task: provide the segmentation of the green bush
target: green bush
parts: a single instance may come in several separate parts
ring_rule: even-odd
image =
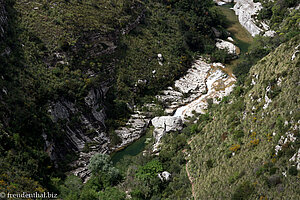
[[[163,171],[163,167],[161,163],[157,160],[152,160],[145,165],[140,167],[139,168],[136,174],[137,177],[142,180],[149,180],[153,178],[157,177],[158,173],[162,172]]]

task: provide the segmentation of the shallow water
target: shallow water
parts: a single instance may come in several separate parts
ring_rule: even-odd
[[[142,152],[144,149],[146,145],[145,141],[147,136],[145,135],[143,136],[129,145],[123,149],[112,154],[111,159],[114,164],[118,162],[126,156],[135,156]]]

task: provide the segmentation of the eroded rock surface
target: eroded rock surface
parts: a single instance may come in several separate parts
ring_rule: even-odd
[[[120,145],[115,146],[112,150],[118,149],[128,145],[138,139],[145,133],[150,121],[151,120],[144,115],[143,116],[140,112],[136,112],[138,113],[132,115],[126,124],[126,126],[121,128],[117,130],[115,130],[115,133],[120,137],[122,141]]]
[[[162,95],[157,96],[158,100],[162,101],[167,104],[166,113],[172,115],[175,111],[175,116],[181,116],[183,119],[188,116],[192,116],[192,112],[195,111],[201,113],[203,113],[207,106],[208,105],[207,100],[211,98],[216,104],[218,100],[227,95],[232,91],[236,78],[232,75],[227,74],[224,70],[224,66],[220,63],[214,63],[210,64],[199,58],[194,64],[191,69],[189,69],[186,75],[175,82],[175,88],[170,87],[166,90],[162,91]]]
[[[265,36],[269,36],[270,37],[274,36],[275,32],[271,30],[267,24],[261,21],[256,21],[254,17],[258,12],[259,11],[263,8],[260,2],[254,3],[254,1],[252,0],[235,0],[236,4],[234,5],[233,9],[238,17],[240,24],[247,29],[249,33],[253,36],[257,35],[263,32]]]
[[[221,63],[214,63],[210,64],[199,58],[194,64],[191,69],[189,69],[186,75],[175,82],[175,88],[170,87],[166,90],[162,91],[162,95],[158,95],[157,98],[167,104],[166,113],[174,116],[168,116],[156,117],[151,121],[154,128],[153,135],[155,139],[155,143],[153,146],[153,152],[158,152],[162,137],[167,133],[173,131],[178,131],[182,129],[183,122],[188,116],[193,116],[193,112],[204,113],[207,108],[209,98],[215,103],[218,103],[221,99],[223,97],[227,95],[232,91],[236,81],[234,75],[226,73],[225,68]]]

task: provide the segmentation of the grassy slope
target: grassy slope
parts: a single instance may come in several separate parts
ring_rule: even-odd
[[[124,28],[128,22],[135,19],[135,12],[139,12],[138,8],[134,11],[129,9],[138,1],[123,1],[125,0],[117,1],[116,0],[110,1],[102,0],[98,1],[94,0],[83,1],[71,0],[66,1],[56,0],[36,0],[32,1],[22,0],[17,0],[15,6],[22,16],[21,23],[46,44],[51,50],[59,47],[59,43],[61,40],[65,41],[71,45],[74,45],[79,38],[85,32],[92,31],[96,31],[100,34],[105,34],[113,32],[117,29]]]
[[[255,199],[267,197],[269,199],[295,199],[299,194],[300,189],[298,184],[299,176],[291,175],[291,168],[293,163],[288,161],[298,150],[299,146],[299,71],[299,56],[293,61],[290,60],[295,50],[295,46],[300,42],[299,36],[286,44],[283,44],[274,51],[260,61],[252,68],[243,88],[237,88],[231,97],[232,103],[215,106],[212,111],[213,121],[207,124],[202,130],[194,139],[191,145],[191,163],[190,168],[195,180],[196,199],[229,199],[227,198],[238,199],[240,194],[241,199]],[[282,151],[278,155],[274,155],[274,149],[281,136],[286,134],[286,132],[292,132],[298,139],[293,143],[291,142],[284,146]],[[266,110],[263,109],[265,95],[267,86],[271,86],[271,91],[267,95],[272,97],[272,101]],[[271,176],[278,176],[281,183],[274,186],[270,180]],[[256,73],[259,76],[255,86],[251,86],[251,80]],[[240,145],[240,149],[236,151],[234,156],[232,156],[232,145]],[[276,85],[278,78],[282,79],[281,86]],[[282,176],[282,172],[287,172],[287,177]],[[285,120],[289,122],[289,125],[284,125]],[[240,89],[245,92],[240,96]],[[297,125],[298,129],[292,130]],[[256,100],[262,99],[260,103]],[[275,132],[275,136],[271,135]],[[240,134],[236,131],[241,131]]]

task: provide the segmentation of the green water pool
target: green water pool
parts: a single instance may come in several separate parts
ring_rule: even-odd
[[[145,135],[143,136],[129,145],[123,149],[119,151],[112,154],[111,157],[112,162],[115,164],[125,157],[126,156],[135,156],[142,152],[145,148],[146,144],[146,140],[147,136]]]

